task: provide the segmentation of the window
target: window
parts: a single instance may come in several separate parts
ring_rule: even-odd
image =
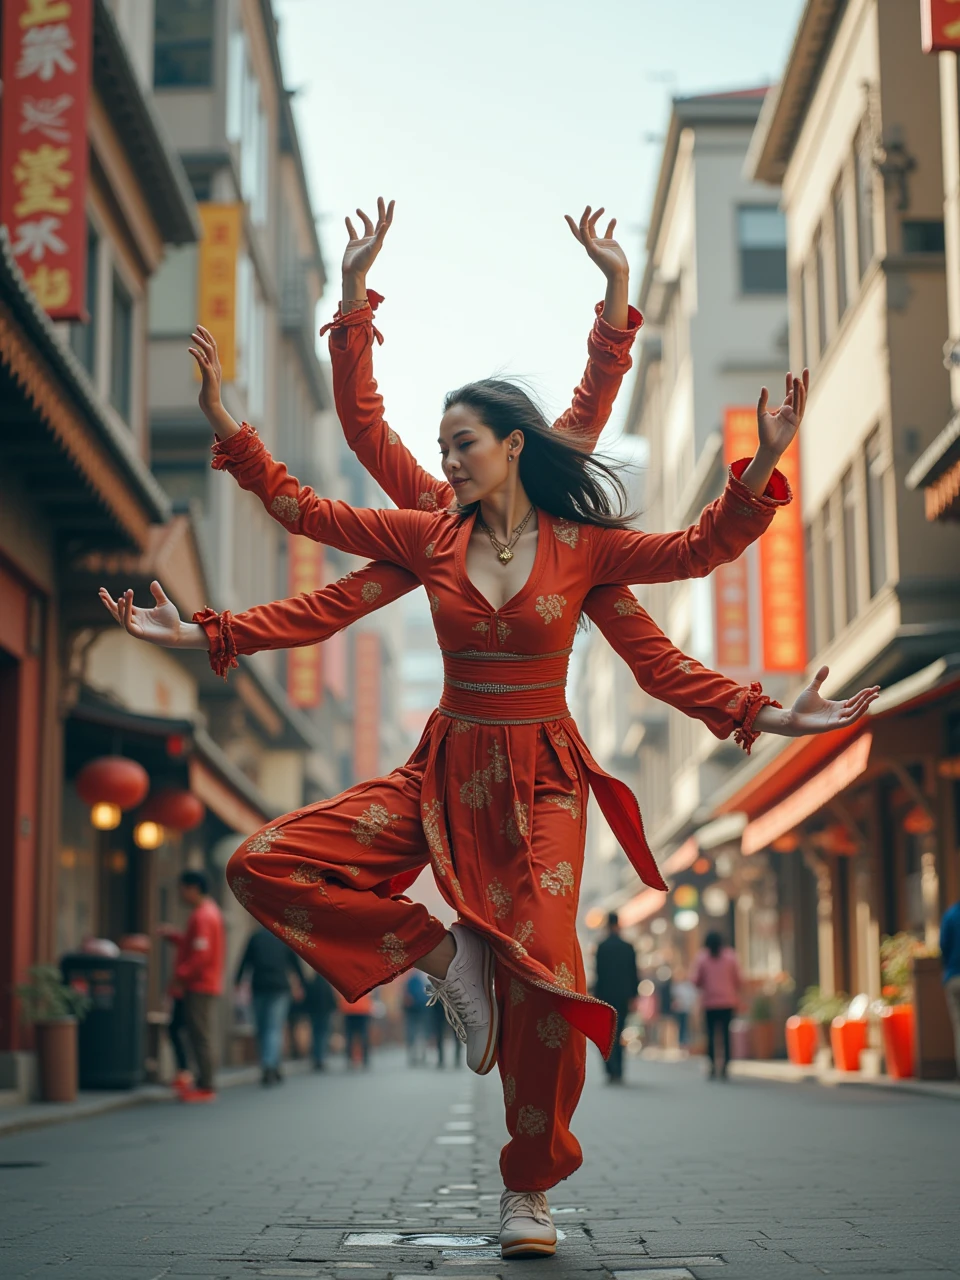
[[[841,481],[841,493],[844,551],[845,622],[850,623],[856,615],[858,610],[857,585],[857,524],[856,491],[852,470],[847,470]]]
[[[113,279],[111,325],[111,350],[110,403],[125,421],[130,420],[133,343],[133,302],[118,277],[114,275]]]
[[[858,137],[855,152],[859,278],[863,278],[874,256],[873,192],[873,179],[872,150],[866,129],[862,129]]]
[[[834,191],[832,205],[835,258],[837,312],[838,321],[844,316],[848,304],[846,236],[845,221],[845,209],[842,185],[838,184]]]
[[[180,247],[169,247],[163,262],[151,280],[149,287],[149,330],[151,337],[186,337],[192,330],[197,320],[197,245],[185,245]]]
[[[945,238],[944,223],[942,219],[924,219],[920,220],[904,220],[901,225],[902,239],[902,248],[904,253],[923,253],[942,254],[945,250]]]
[[[826,290],[826,277],[822,231],[819,228],[816,234],[814,246],[816,277],[818,337],[817,344],[818,353],[822,356],[828,343],[828,328]]]
[[[85,303],[88,318],[86,322],[73,321],[70,326],[70,346],[80,362],[91,376],[95,376],[97,304],[98,283],[99,239],[94,229],[88,223],[87,230]]]
[[[207,88],[213,84],[214,0],[163,0],[156,4],[154,26],[154,87]]]
[[[812,524],[807,524],[804,529],[804,563],[806,606],[806,637],[808,658],[812,658],[818,649],[816,629],[814,537]]]
[[[774,205],[743,206],[738,209],[738,238],[740,258],[740,286],[742,294],[784,294],[787,286],[786,249],[786,223],[783,213]]]
[[[828,644],[834,639],[837,629],[834,586],[837,561],[837,545],[838,535],[833,501],[828,501],[824,506],[822,519],[823,523],[822,572],[825,640]]]
[[[879,427],[868,438],[865,449],[867,489],[867,506],[871,597],[876,595],[886,582],[887,576],[886,547],[886,477],[887,463],[882,448]]]
[[[235,30],[230,37],[228,53],[228,71],[226,125],[228,139],[240,146],[240,168],[241,192],[250,209],[251,218],[255,224],[262,225],[268,217],[269,141],[268,119],[261,102],[260,86],[249,60],[246,38],[242,30]]]

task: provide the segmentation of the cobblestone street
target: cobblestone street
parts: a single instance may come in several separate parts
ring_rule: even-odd
[[[213,1108],[149,1105],[7,1138],[0,1143],[0,1274],[7,1278],[54,1275],[85,1280],[159,1280],[166,1277],[309,1277],[313,1280],[391,1280],[426,1275],[507,1277],[529,1266],[556,1276],[642,1276],[650,1280],[893,1275],[915,1279],[960,1275],[956,1102],[875,1091],[742,1081],[709,1085],[693,1063],[670,1066],[632,1061],[627,1088],[609,1090],[594,1059],[575,1127],[587,1154],[584,1167],[550,1196],[564,1238],[554,1261],[503,1263],[497,1251],[499,1079],[407,1067],[395,1053],[383,1053],[368,1076],[345,1074],[338,1065],[325,1077],[298,1076],[271,1093],[249,1085],[225,1091]]]

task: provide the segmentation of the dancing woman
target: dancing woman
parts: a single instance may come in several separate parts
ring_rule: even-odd
[[[582,1155],[568,1126],[583,1082],[586,1034],[607,1054],[614,1029],[614,1010],[587,995],[575,924],[588,785],[645,882],[663,888],[630,790],[598,768],[568,714],[563,693],[568,655],[584,598],[595,585],[659,581],[700,575],[738,555],[769,522],[778,502],[763,496],[773,471],[775,449],[737,466],[724,493],[688,531],[652,536],[630,529],[599,480],[610,476],[562,431],[552,431],[523,399],[464,388],[449,399],[440,430],[443,469],[460,501],[452,510],[361,511],[314,495],[270,458],[255,431],[234,424],[220,407],[213,345],[194,348],[203,373],[205,409],[220,438],[216,457],[290,529],[349,552],[390,561],[425,585],[446,665],[443,698],[411,759],[396,772],[280,818],[245,842],[228,867],[228,880],[240,902],[352,999],[415,964],[431,976],[452,1021],[464,1031],[469,1065],[483,1073],[499,1061],[510,1139],[502,1154],[501,1244],[505,1255],[554,1252],[556,1238],[544,1192],[578,1167]],[[357,397],[378,397],[371,370],[372,310],[358,289],[348,289],[334,325],[333,362],[356,370]],[[159,608],[141,615],[128,592],[112,610],[131,632],[169,643],[181,625],[155,585]],[[427,862],[460,921],[450,931],[402,894]],[[872,690],[812,712],[818,728],[851,721],[864,712]],[[794,713],[759,708],[754,727],[798,731]],[[289,605],[257,610],[264,632],[282,627]],[[384,209],[371,240],[381,243],[390,221]],[[799,405],[799,383],[794,382],[792,411]]]

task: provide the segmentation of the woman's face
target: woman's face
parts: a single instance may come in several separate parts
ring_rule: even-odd
[[[441,421],[439,441],[444,475],[452,486],[460,504],[465,506],[484,499],[505,484],[511,471],[517,467],[523,439],[521,432],[514,432],[503,441],[482,421],[474,410],[463,404],[456,404],[446,411]],[[508,460],[512,452],[514,460]]]

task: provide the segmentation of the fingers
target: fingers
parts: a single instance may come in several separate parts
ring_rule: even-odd
[[[564,214],[565,220],[572,233],[577,241],[582,244],[583,240],[577,225],[573,219],[569,214]]]
[[[134,594],[132,589],[127,589],[119,600],[122,624],[130,634],[134,634],[133,626],[134,608],[133,598]]]
[[[609,240],[613,238],[613,234],[618,220],[614,218],[610,220],[603,238]]]
[[[374,234],[374,225],[372,221],[366,213],[362,209],[358,208],[356,212],[363,224],[365,237],[372,237]]]
[[[170,603],[158,581],[154,580],[150,585],[151,592],[158,606],[166,605]]]
[[[809,385],[809,369],[804,369],[801,379],[796,380],[796,388],[797,406],[796,410],[798,422],[802,420],[805,410]]]
[[[359,239],[355,229],[350,218],[346,216],[345,223],[349,238],[351,242]]]
[[[769,397],[769,393],[767,387],[762,386],[757,408],[758,418],[763,416],[767,412]]]
[[[598,220],[605,211],[603,207],[600,207],[590,218],[588,224],[590,239],[596,239],[596,225]]]
[[[589,225],[591,210],[591,206],[586,206],[583,213],[580,218],[579,227],[581,241],[585,246],[589,244],[592,238]]]
[[[106,588],[101,587],[98,594],[101,601],[114,619],[119,625],[123,625],[119,610],[118,604],[112,598]]]
[[[821,666],[814,676],[808,687],[811,692],[819,692],[821,686],[829,674],[829,668],[826,666]]]

